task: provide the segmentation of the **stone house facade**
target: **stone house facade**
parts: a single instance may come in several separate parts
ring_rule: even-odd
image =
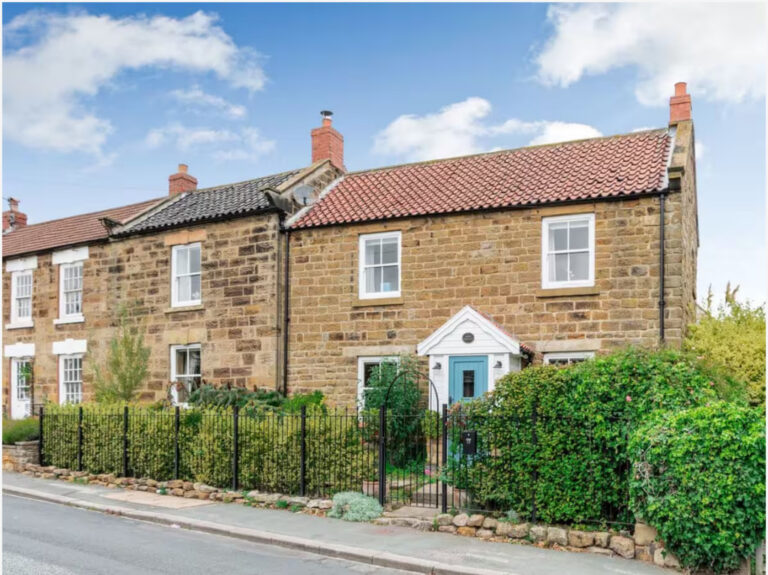
[[[315,195],[339,175],[338,159],[343,157],[343,141],[326,117],[323,126],[313,131],[314,140],[332,140],[333,146],[314,141],[312,164],[304,168],[233,184],[200,189],[183,164],[169,179],[169,196],[130,206],[27,226],[25,217],[5,212],[3,221],[17,224],[3,232],[3,408],[12,417],[21,417],[45,400],[56,402],[91,400],[93,367],[104,362],[109,342],[121,320],[139,328],[150,351],[149,378],[138,399],[148,401],[165,399],[170,393],[181,402],[186,387],[200,381],[263,388],[282,388],[281,372],[284,266],[282,222],[308,198]],[[19,210],[15,199],[9,212]]]
[[[122,315],[140,329],[150,350],[149,378],[140,399],[182,401],[189,387],[200,382],[275,389],[288,393],[321,390],[331,403],[350,406],[360,402],[373,367],[415,353],[437,389],[436,403],[448,403],[492,389],[498,378],[531,362],[569,364],[625,345],[679,345],[694,316],[698,235],[694,141],[690,99],[681,83],[671,101],[669,126],[658,130],[349,173],[344,168],[343,140],[325,113],[322,126],[312,131],[312,163],[305,168],[202,190],[183,164],[169,179],[167,196],[130,206],[28,226],[15,199],[3,219],[3,404],[6,412],[19,417],[45,398],[57,402],[90,400],[93,366],[101,362]]]
[[[563,364],[629,345],[652,347],[662,344],[679,346],[694,316],[698,235],[693,131],[689,98],[682,84],[672,99],[668,129],[351,173],[324,192],[319,201],[290,219],[290,279],[288,379],[289,392],[320,390],[336,404],[353,405],[361,400],[369,367],[402,354],[419,354],[443,404],[493,388],[495,379],[529,361]]]

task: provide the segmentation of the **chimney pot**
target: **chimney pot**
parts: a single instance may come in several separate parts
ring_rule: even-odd
[[[196,190],[198,182],[196,178],[187,173],[189,167],[185,164],[181,163],[178,166],[178,172],[169,176],[169,196]]]
[[[25,227],[27,224],[27,215],[18,210],[19,200],[11,197],[12,198],[8,198],[9,210],[3,212],[2,216],[3,226],[2,231],[4,233]]]
[[[311,131],[312,149],[312,164],[325,160],[330,160],[331,164],[342,171],[346,171],[343,159],[343,137],[336,129],[332,127],[332,118],[333,112],[326,110],[321,110],[322,126]]]
[[[692,118],[692,110],[691,97],[687,92],[687,84],[684,82],[679,82],[675,84],[675,95],[670,98],[670,124],[676,124],[682,121],[690,121]]]

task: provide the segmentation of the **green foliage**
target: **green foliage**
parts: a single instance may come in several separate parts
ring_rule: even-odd
[[[95,364],[93,378],[94,399],[100,403],[107,403],[135,400],[149,373],[148,365],[150,354],[150,348],[144,345],[143,333],[133,324],[129,324],[128,318],[129,312],[124,308],[120,313],[118,328],[116,333],[110,341],[106,359],[103,365]]]
[[[298,414],[248,409],[241,411],[238,424],[239,450],[239,484],[244,488],[286,493],[298,493],[300,482],[300,459],[301,419]],[[306,488],[309,493],[324,495],[339,491],[359,488],[364,480],[375,473],[376,463],[365,448],[357,415],[340,412],[326,412],[324,406],[308,406],[306,422]],[[227,407],[181,409],[179,423],[179,478],[227,488],[232,484],[233,410]],[[129,474],[136,477],[148,477],[158,480],[173,479],[174,473],[175,410],[128,407],[128,454]],[[106,406],[83,406],[83,469],[95,473],[122,474],[123,418],[124,404]],[[46,464],[73,469],[77,468],[77,449],[79,406],[67,405],[46,407],[44,418],[44,458]]]
[[[383,509],[377,500],[372,497],[367,496],[359,492],[342,492],[333,496],[333,507],[328,513],[328,517],[338,518],[343,520],[356,522],[371,521],[381,516]]]
[[[290,506],[289,505],[288,501],[284,500],[279,500],[275,502],[275,506],[279,509],[286,509]]]
[[[197,407],[214,408],[232,407],[236,405],[241,408],[279,408],[284,402],[284,397],[275,390],[249,390],[245,388],[226,385],[218,387],[211,384],[203,384],[191,392],[189,398],[189,405]]]
[[[607,519],[631,522],[633,518],[629,507],[628,478],[630,465],[627,449],[628,436],[632,428],[655,410],[677,411],[718,399],[722,390],[731,390],[731,383],[694,358],[671,350],[654,352],[630,349],[565,368],[545,366],[528,368],[505,376],[487,396],[464,405],[463,415],[452,413],[451,434],[464,427],[478,430],[478,455],[472,458],[469,465],[454,471],[453,477],[459,485],[469,487],[478,503],[501,509],[512,509],[524,516],[529,516],[534,495],[539,519],[549,523],[573,523]],[[535,471],[538,478],[534,485],[532,478]],[[532,415],[538,417],[534,426]]]
[[[719,402],[675,413],[658,414],[633,433],[629,447],[635,470],[631,478],[632,506],[647,522],[657,528],[661,538],[684,566],[694,570],[710,568],[717,573],[737,568],[741,558],[749,556],[765,536],[765,415],[763,410]]]
[[[39,437],[39,421],[35,416],[18,420],[3,419],[2,426],[2,443],[5,445],[11,445],[19,442],[37,440]]]
[[[317,391],[307,394],[295,394],[286,398],[276,391],[272,390],[249,390],[245,388],[227,385],[217,387],[210,384],[203,384],[191,392],[189,399],[189,404],[194,407],[219,408],[238,406],[241,410],[248,412],[273,411],[278,410],[285,413],[299,413],[303,405],[309,408],[318,407],[325,410],[323,392]]]
[[[723,366],[731,375],[747,384],[750,403],[757,405],[765,405],[766,328],[764,306],[754,307],[748,302],[738,302],[737,297],[738,287],[732,291],[729,284],[726,290],[724,303],[714,312],[712,308],[712,293],[710,288],[704,315],[697,323],[689,327],[689,332],[684,344],[685,348],[698,355]]]
[[[424,391],[419,386],[420,375],[417,360],[411,356],[402,356],[398,362],[384,362],[372,372],[367,384],[363,407],[373,422],[380,407],[386,403],[387,407],[387,452],[388,462],[397,467],[407,467],[413,460],[423,461],[426,450],[422,422],[425,416],[425,411],[422,404],[425,397]],[[378,427],[372,426],[368,429],[373,429]]]

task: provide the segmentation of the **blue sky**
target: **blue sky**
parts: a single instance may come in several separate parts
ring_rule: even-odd
[[[3,197],[17,197],[32,223],[161,196],[167,192],[167,178],[179,162],[187,162],[201,187],[245,179],[307,164],[310,158],[309,130],[319,124],[321,108],[335,111],[334,124],[345,136],[345,164],[351,170],[422,159],[664,126],[668,119],[667,101],[676,80],[689,81],[699,150],[698,175],[700,213],[699,297],[711,283],[718,294],[729,280],[742,286],[742,294],[760,302],[765,301],[765,8],[758,5],[679,5],[413,4],[256,5],[250,4],[4,4],[4,72]]]

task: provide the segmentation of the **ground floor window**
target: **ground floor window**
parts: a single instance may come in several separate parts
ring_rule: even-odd
[[[399,364],[399,357],[395,356],[375,356],[371,357],[358,357],[358,405],[364,408],[365,404],[366,391],[369,389],[370,382],[376,378],[380,377],[381,367],[384,363],[395,366]]]
[[[189,393],[198,388],[201,382],[201,344],[188,344],[186,345],[175,345],[171,346],[171,356],[170,360],[171,368],[171,381],[182,385],[174,387],[176,393],[174,397],[177,403],[186,403],[188,398]]]
[[[63,355],[59,357],[60,365],[60,403],[82,403],[82,398],[83,385],[82,378],[82,355]]]
[[[549,365],[566,366],[585,361],[594,357],[594,352],[566,352],[546,353],[544,356],[544,364]]]

